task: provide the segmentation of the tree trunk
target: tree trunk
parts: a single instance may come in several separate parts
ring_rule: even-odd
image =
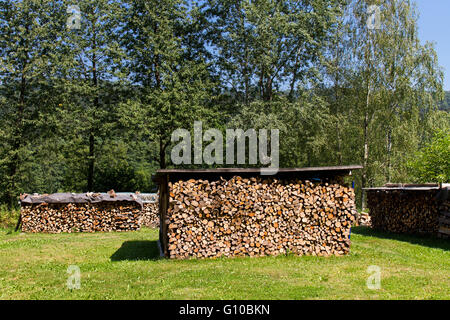
[[[335,51],[336,58],[335,65],[335,76],[334,83],[335,105],[335,115],[338,120],[339,112],[339,60],[340,62],[339,49],[338,44],[336,44]],[[340,129],[341,127],[340,123],[336,120],[336,129],[337,147],[338,161],[339,165],[343,164],[342,152],[341,139],[341,133]]]
[[[365,188],[366,187],[367,179],[367,168],[369,155],[368,136],[369,114],[370,91],[370,87],[369,84],[367,90],[366,103],[364,121],[364,144],[363,167],[362,174],[361,189]],[[363,210],[366,208],[365,203],[365,193],[362,189],[361,193],[361,206]]]
[[[13,141],[12,145],[13,155],[9,167],[10,185],[8,195],[8,202],[10,207],[14,207],[16,205],[17,189],[17,183],[16,179],[17,169],[19,166],[19,151],[22,145],[23,133],[23,125],[25,105],[25,99],[27,82],[26,81],[25,70],[28,64],[29,57],[28,55],[28,51],[25,51],[25,60],[23,63],[21,74],[20,90],[18,108],[16,122],[14,130]],[[22,42],[23,47],[28,48],[28,41],[24,40]],[[29,29],[29,25],[25,26],[28,34]]]
[[[265,85],[264,95],[263,99],[268,102],[271,101],[272,101],[273,93],[273,84],[272,77],[268,77],[268,79]]]
[[[17,169],[19,166],[19,151],[22,145],[23,127],[23,119],[25,104],[26,83],[26,79],[24,74],[22,70],[21,80],[20,91],[17,116],[12,145],[13,153],[10,164],[9,169],[10,182],[10,186],[8,194],[8,202],[10,207],[14,207],[16,205],[17,189],[17,184],[16,179]]]
[[[387,180],[389,184],[391,181],[391,160],[392,142],[392,135],[391,128],[390,125],[388,130],[387,137]]]
[[[164,144],[162,139],[160,136],[159,145],[160,143],[159,150],[159,158],[160,168],[165,170],[166,166],[165,152],[167,145],[168,144]]]
[[[95,137],[93,131],[91,130],[89,137],[89,158],[88,175],[88,179],[87,188],[89,192],[93,191],[94,170],[95,164]]]
[[[297,70],[299,66],[298,64],[299,62],[299,54],[297,54],[295,60],[292,79],[290,83],[290,89],[288,97],[292,103],[294,101],[294,97],[295,85],[297,78]]]

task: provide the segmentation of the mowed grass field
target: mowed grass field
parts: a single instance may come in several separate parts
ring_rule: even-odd
[[[450,299],[450,241],[446,240],[396,235],[374,232],[368,228],[352,228],[352,241],[351,254],[344,257],[285,256],[254,258],[228,258],[178,261],[159,258],[157,244],[158,230],[145,229],[137,232],[82,234],[27,234],[0,232],[0,299]],[[365,285],[370,274],[366,271],[371,264],[381,268],[381,289],[372,291]],[[77,265],[81,271],[81,288],[70,290],[66,285],[69,275],[67,269],[69,265]]]

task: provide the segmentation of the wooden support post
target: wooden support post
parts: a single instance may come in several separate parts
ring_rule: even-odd
[[[22,223],[22,214],[20,213],[17,224],[15,228],[15,232],[17,232],[19,229]]]
[[[169,177],[168,175],[164,175],[159,182],[160,193],[159,200],[160,229],[159,238],[163,253],[165,257],[169,257],[168,249],[168,245],[167,224],[166,222],[167,218],[167,213],[169,198],[169,192],[168,187]]]

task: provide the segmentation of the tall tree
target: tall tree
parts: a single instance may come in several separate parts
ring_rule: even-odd
[[[298,84],[306,80],[306,76],[312,76],[311,67],[319,58],[319,52],[327,33],[328,28],[333,24],[341,1],[324,1],[320,0],[304,1],[237,1],[233,0],[221,1],[212,0],[208,2],[210,8],[206,11],[211,21],[211,27],[210,38],[216,58],[215,62],[218,68],[222,82],[226,88],[231,88],[239,98],[238,102],[248,104],[251,100],[260,99],[266,101],[273,101],[275,93],[287,88],[290,96],[293,97]]]
[[[114,118],[115,108],[114,99],[109,99],[117,85],[109,85],[112,82],[120,84],[124,79],[120,68],[123,61],[126,57],[120,46],[117,34],[121,32],[123,12],[123,8],[120,3],[106,0],[95,1],[91,0],[77,1],[80,19],[79,26],[70,27],[65,31],[64,44],[68,49],[67,55],[71,58],[66,66],[66,89],[72,95],[68,122],[71,122],[72,134],[82,137],[88,147],[86,156],[87,162],[82,161],[78,164],[85,166],[86,185],[82,188],[93,192],[95,186],[95,177],[96,161],[99,156],[96,146],[107,139]],[[67,8],[71,8],[72,1],[65,1]],[[82,146],[74,144],[74,148],[82,148]]]
[[[43,114],[51,112],[51,107],[55,105],[52,96],[53,89],[51,78],[56,58],[54,54],[57,50],[61,29],[61,8],[59,3],[44,0],[2,1],[0,3],[0,94],[1,98],[0,115],[1,138],[0,147],[1,158],[0,163],[1,181],[2,199],[13,205],[19,192],[23,192],[26,185],[27,176],[32,175],[35,145],[40,133],[51,130],[43,119]]]
[[[208,108],[212,93],[211,80],[208,68],[202,55],[203,50],[195,50],[193,55],[194,48],[185,46],[187,41],[192,38],[188,32],[195,29],[191,28],[198,16],[190,14],[186,1],[174,0],[162,1],[127,1],[126,31],[124,35],[122,44],[130,55],[126,65],[129,77],[137,92],[137,97],[123,104],[123,114],[133,114],[134,120],[130,121],[142,129],[138,134],[139,138],[155,145],[158,153],[152,160],[156,160],[161,168],[165,168],[168,163],[166,158],[171,139],[172,132],[179,128],[191,128],[195,120],[206,120],[212,114]]]

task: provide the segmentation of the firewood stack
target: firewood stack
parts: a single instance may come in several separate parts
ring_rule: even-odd
[[[156,193],[141,193],[137,193],[137,197],[141,200],[143,204],[142,215],[142,226],[145,226],[149,228],[155,228],[159,227],[160,221],[159,215],[158,194]]]
[[[22,231],[34,233],[39,232],[47,233],[76,232],[92,232],[127,231],[140,229],[142,222],[142,203],[138,199],[122,196],[116,200],[117,196],[111,192],[110,195],[96,196],[90,196],[70,194],[61,194],[38,196],[27,196],[21,197],[21,205]]]
[[[354,190],[337,183],[315,183],[296,179],[284,180],[257,177],[245,178],[235,176],[227,179],[211,180],[194,179],[169,182],[169,206],[167,212],[167,247],[170,258],[182,259],[192,257],[249,256],[259,256],[287,254],[326,256],[348,254],[350,247],[349,232],[356,215]]]
[[[142,216],[142,225],[147,227],[150,228],[155,228],[159,227],[160,223],[159,212],[159,207],[157,202],[155,203],[145,203],[144,201],[143,205]]]
[[[448,239],[449,237],[450,239],[450,199],[448,199],[442,203],[440,207],[439,227],[438,234],[439,237]]]
[[[397,233],[428,233],[435,234],[438,230],[439,225],[438,222],[440,213],[438,201],[436,199],[437,190],[403,190],[395,189],[391,190],[368,190],[368,205],[372,222],[372,228]]]

